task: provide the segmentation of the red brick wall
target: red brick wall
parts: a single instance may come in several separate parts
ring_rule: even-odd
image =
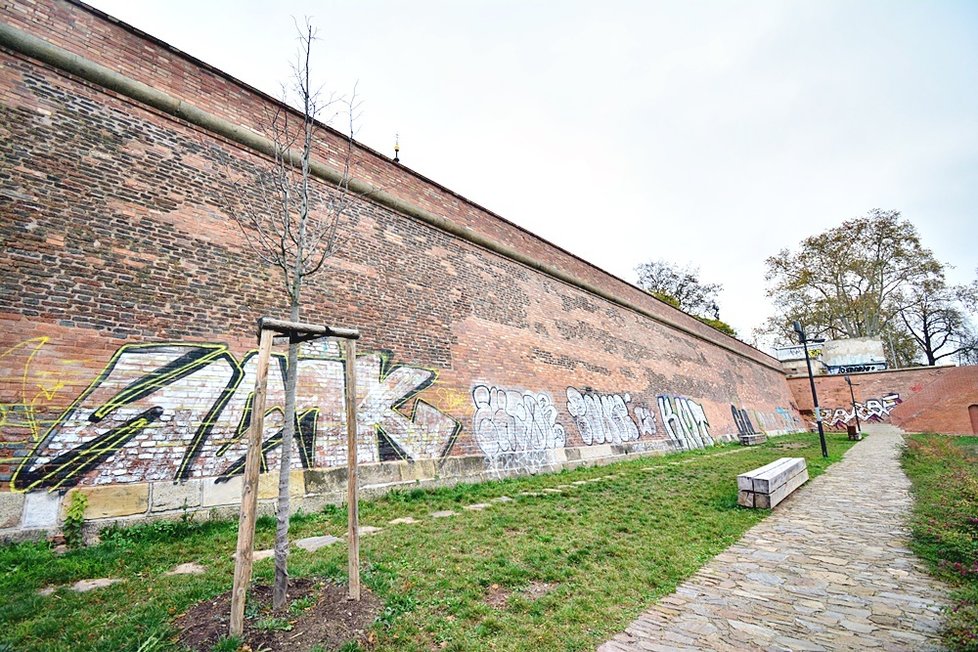
[[[79,3],[51,0],[18,0],[0,10],[5,22],[37,35],[50,42],[233,122],[260,130],[260,116],[264,115],[270,99],[225,74],[162,44]],[[777,364],[771,357],[743,343],[718,334],[715,330],[653,298],[639,289],[568,253],[402,166],[392,164],[388,158],[361,146],[354,154],[353,175],[427,210],[531,255],[541,262],[563,269],[576,277],[642,306],[654,314],[662,315],[707,338],[724,341],[745,355],[769,364]],[[335,164],[342,160],[345,144],[342,134],[330,132],[319,143],[318,158]]]
[[[245,178],[267,163],[250,151],[16,53],[0,51],[0,233],[4,254],[0,259],[0,478],[5,488],[60,491],[73,486],[193,482],[232,474],[243,449],[238,435],[247,424],[254,322],[259,315],[284,316],[286,302],[278,273],[258,260],[224,210],[229,194],[241,205],[259,198],[229,184],[222,158],[229,154]],[[358,328],[363,332],[358,360],[361,460],[370,462],[485,456],[487,465],[497,470],[534,470],[560,460],[566,449],[614,445],[614,452],[674,449],[737,436],[731,406],[745,410],[755,429],[789,431],[799,424],[784,377],[768,356],[713,331],[600,270],[367,150],[359,150],[355,173],[424,208],[471,227],[718,341],[730,342],[739,356],[361,198],[340,226],[346,244],[305,289],[303,319]],[[20,0],[0,10],[5,21],[235,121],[250,125],[267,98],[81,7],[66,2]],[[309,348],[300,364],[300,421],[307,448],[297,447],[296,466],[319,468],[344,463],[339,352],[322,343]],[[270,408],[281,404],[282,373],[271,374]],[[276,435],[282,416],[275,411],[268,416],[267,439]],[[163,489],[146,490],[139,506],[155,502]],[[318,156],[328,160],[337,142],[330,136]],[[316,185],[319,200],[330,190]]]
[[[859,410],[860,416],[890,422],[909,432],[936,432],[952,434],[974,434],[969,414],[969,406],[978,404],[978,366],[961,367],[929,367],[858,374],[851,375],[856,402],[863,405]],[[842,376],[817,376],[816,387],[821,408],[830,410],[825,422],[839,428],[853,422],[849,389]],[[809,380],[805,378],[790,378],[788,382],[799,408],[810,417],[812,402]],[[898,398],[885,399],[896,394]]]

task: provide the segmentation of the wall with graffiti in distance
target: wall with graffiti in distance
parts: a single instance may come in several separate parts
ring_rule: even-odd
[[[474,386],[472,393],[475,410],[472,425],[474,436],[485,458],[487,469],[494,473],[513,471],[533,472],[550,467],[559,462],[564,448],[577,443],[586,447],[624,447],[635,452],[690,450],[714,445],[717,440],[710,434],[710,425],[702,405],[687,397],[662,395],[656,398],[663,427],[659,428],[654,410],[641,404],[634,404],[630,393],[602,393],[589,388],[566,387],[566,401],[559,407],[547,392],[493,386],[479,383]],[[573,425],[574,441],[558,420],[561,406]],[[730,441],[733,437],[729,433],[719,437],[719,441]]]
[[[829,428],[845,430],[848,425],[855,425],[857,415],[860,422],[882,422],[888,420],[892,409],[902,402],[899,393],[891,392],[878,397],[867,399],[863,402],[856,401],[854,406],[830,408],[823,408],[823,420]]]

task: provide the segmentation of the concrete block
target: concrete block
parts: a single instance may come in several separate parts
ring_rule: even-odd
[[[155,512],[177,510],[199,507],[201,503],[202,481],[198,479],[192,479],[176,484],[169,482],[158,482],[153,484],[152,489],[151,511]]]
[[[577,448],[580,454],[580,459],[586,459],[593,460],[593,459],[609,457],[613,455],[612,445],[608,444],[597,445]]]
[[[740,435],[739,438],[741,445],[750,446],[758,445],[766,442],[768,438],[766,434],[762,433],[756,433],[748,435]]]
[[[279,473],[277,469],[260,475],[259,477],[258,494],[259,500],[278,498],[278,493]],[[289,492],[290,498],[301,497],[305,494],[305,480],[303,470],[295,470],[290,471],[289,488]],[[240,494],[237,501],[240,502]]]
[[[347,480],[347,471],[345,467],[335,467],[337,468],[308,470],[304,472],[306,494],[327,494],[345,491]]]
[[[20,523],[23,511],[25,500],[25,494],[19,493],[2,492],[0,495],[0,528],[8,528],[15,527]]]
[[[202,492],[201,505],[205,507],[240,504],[242,495],[242,480],[241,476],[236,476],[224,482],[218,483],[213,479],[207,479],[203,481]]]
[[[44,491],[35,491],[25,495],[21,525],[25,529],[51,528],[57,526],[61,499],[60,494]]]
[[[408,481],[426,480],[436,477],[436,471],[435,460],[420,460],[414,461],[402,468],[402,481]]]
[[[402,481],[402,467],[406,467],[407,462],[385,462],[364,464],[358,467],[358,473],[361,485],[390,484]]]
[[[70,490],[62,504],[62,519],[64,515],[64,511],[71,502],[71,495],[77,493],[88,497],[84,515],[85,520],[126,516],[147,513],[149,506],[149,483],[131,483],[126,484],[86,487],[80,487]]]
[[[449,457],[439,461],[437,473],[441,477],[450,477],[465,478],[482,474],[486,469],[486,462],[484,457],[470,455],[459,457]]]

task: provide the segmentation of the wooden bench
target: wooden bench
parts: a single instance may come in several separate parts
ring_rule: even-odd
[[[739,438],[741,445],[750,446],[758,445],[766,442],[768,438],[766,434],[762,433],[751,433],[749,434],[743,434],[739,435]]]
[[[809,479],[805,458],[781,458],[776,461],[743,474],[738,475],[737,479],[739,492],[738,503],[745,507],[769,509],[774,507]]]

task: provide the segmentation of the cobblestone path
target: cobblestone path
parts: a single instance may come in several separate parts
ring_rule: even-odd
[[[637,619],[626,630],[601,646],[598,652],[700,650],[938,650],[944,592],[906,547],[908,532],[905,524],[911,503],[908,493],[910,484],[898,463],[902,434],[892,426],[876,426],[870,436],[849,450],[844,459],[797,491],[741,539]]]

